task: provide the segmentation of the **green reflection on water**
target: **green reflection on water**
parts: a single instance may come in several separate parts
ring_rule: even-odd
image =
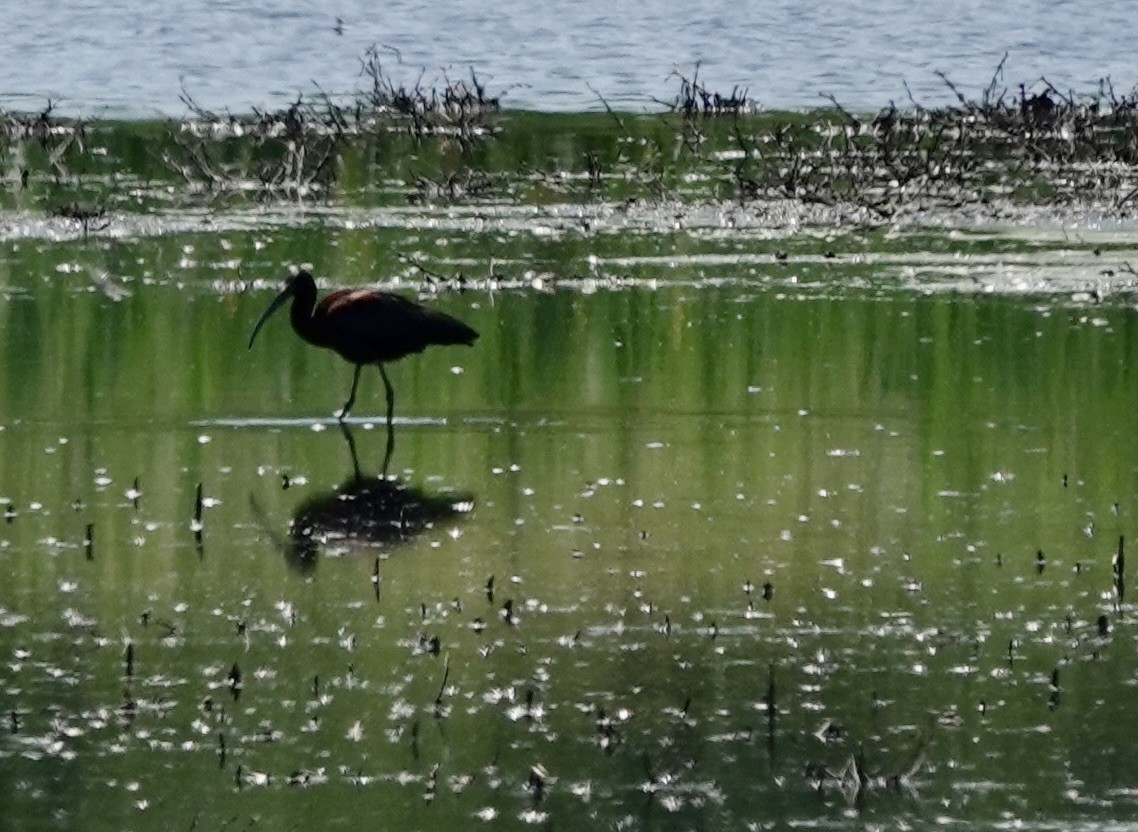
[[[817,793],[806,773],[839,772],[860,749],[871,774],[914,772],[910,789],[874,781],[853,807],[866,822],[933,827],[938,816],[983,827],[1012,818],[1102,823],[1131,811],[1135,744],[1126,710],[1133,681],[1131,617],[1116,613],[1111,559],[1120,535],[1133,536],[1136,416],[1134,311],[1121,306],[1079,307],[1048,300],[896,292],[868,263],[705,264],[691,257],[732,243],[678,234],[544,237],[500,232],[327,227],[312,223],[132,239],[8,242],[0,264],[0,495],[10,513],[0,524],[0,702],[9,725],[0,743],[0,828],[212,828],[377,823],[394,828],[551,825],[636,828],[849,825],[850,804],[832,781]],[[352,371],[333,355],[304,346],[278,317],[247,351],[248,331],[267,301],[285,263],[307,261],[336,284],[404,273],[402,258],[428,251],[440,263],[536,263],[555,288],[443,291],[432,301],[482,332],[476,348],[438,348],[392,367],[398,421],[392,473],[408,496],[464,506],[428,529],[395,496],[361,497],[348,443],[328,417],[343,401]],[[378,475],[384,448],[382,385],[374,369],[365,375],[352,429],[362,475]],[[632,283],[591,281],[586,260],[595,251],[617,273]],[[191,527],[197,483],[207,497],[200,538]],[[861,242],[790,241],[804,251]],[[336,515],[334,493],[357,497]]]

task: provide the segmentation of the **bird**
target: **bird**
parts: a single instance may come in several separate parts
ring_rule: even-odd
[[[337,417],[342,424],[354,403],[361,372],[365,365],[378,365],[385,385],[388,428],[392,425],[394,406],[394,391],[385,369],[385,364],[422,351],[430,345],[473,345],[479,334],[460,320],[397,294],[370,288],[346,288],[332,291],[317,302],[316,280],[309,271],[302,269],[287,279],[283,289],[268,306],[256,323],[249,340],[250,350],[258,333],[269,317],[291,298],[290,318],[293,329],[303,340],[315,346],[331,349],[355,367],[351,391]]]

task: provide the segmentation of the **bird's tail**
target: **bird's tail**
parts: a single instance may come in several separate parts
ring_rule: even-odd
[[[435,320],[431,332],[433,342],[440,345],[462,344],[472,346],[479,336],[478,332],[463,322],[447,314],[432,310]]]

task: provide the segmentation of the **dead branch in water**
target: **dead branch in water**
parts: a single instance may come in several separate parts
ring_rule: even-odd
[[[748,89],[735,86],[728,96],[709,89],[698,78],[700,65],[697,61],[691,79],[677,68],[673,68],[672,75],[680,80],[680,92],[670,105],[671,111],[679,114],[686,118],[732,115],[753,111],[755,107],[748,97]]]

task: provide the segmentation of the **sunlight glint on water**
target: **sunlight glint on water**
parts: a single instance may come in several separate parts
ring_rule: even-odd
[[[0,696],[0,828],[219,828],[234,824],[347,826],[363,818],[405,829],[534,826],[654,828],[665,818],[690,827],[880,824],[1046,827],[1060,819],[1098,830],[1131,812],[1133,628],[1119,537],[1134,538],[1136,328],[1126,284],[1090,280],[1135,258],[1123,233],[1049,231],[784,229],[765,224],[761,205],[677,215],[672,205],[559,194],[548,211],[541,192],[522,205],[408,206],[402,166],[372,191],[364,174],[340,204],[316,208],[118,207],[106,232],[85,237],[59,217],[37,217],[5,239],[0,264]],[[383,383],[369,368],[346,431],[334,422],[352,373],[338,357],[303,344],[280,316],[248,347],[249,331],[289,265],[306,262],[331,286],[382,282],[455,314],[482,333],[475,348],[434,348],[390,368],[396,391],[395,451],[384,477]],[[533,166],[523,134],[491,148],[526,188]],[[45,175],[31,196],[50,204],[58,186]],[[603,119],[568,118],[589,142]],[[9,194],[8,216],[29,216],[22,191]],[[107,131],[129,149],[144,125]],[[114,181],[94,171],[76,177],[76,190]],[[467,280],[425,279],[409,261]],[[578,160],[582,146],[565,141],[558,152]]]

